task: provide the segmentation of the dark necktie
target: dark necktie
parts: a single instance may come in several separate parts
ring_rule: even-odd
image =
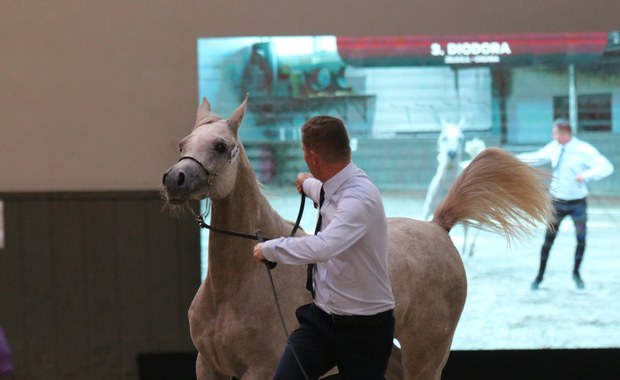
[[[555,166],[553,168],[554,173],[559,167],[563,156],[565,151],[565,146],[563,145],[561,149],[561,152],[559,156]]]
[[[313,283],[313,271],[316,264],[308,264],[307,269],[307,274],[306,289],[310,291],[312,296],[314,300],[315,294]],[[324,202],[325,195],[323,187],[321,187],[320,194],[319,205],[318,207],[319,213],[315,230],[315,235],[321,230],[322,218],[320,210]]]

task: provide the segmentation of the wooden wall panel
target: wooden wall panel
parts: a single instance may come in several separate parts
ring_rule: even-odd
[[[146,210],[146,219],[148,223],[148,254],[149,288],[152,293],[159,296],[150,298],[152,314],[152,328],[159,332],[153,344],[159,350],[165,351],[180,344],[180,332],[178,328],[187,316],[174,313],[181,305],[181,282],[177,276],[171,276],[170,273],[180,270],[179,255],[174,254],[177,243],[177,234],[161,234],[157,231],[167,230],[174,231],[176,226],[175,218],[158,218],[154,214],[162,212],[154,207],[150,207]],[[188,299],[184,299],[182,303],[186,303]]]
[[[151,329],[151,318],[142,313],[143,310],[150,310],[148,295],[157,296],[148,289],[148,273],[146,245],[146,234],[143,209],[142,205],[131,201],[119,200],[115,206],[118,215],[122,214],[123,218],[118,218],[116,222],[116,228],[125,233],[116,236],[118,259],[118,271],[120,334],[122,341],[121,345],[123,352],[121,365],[124,373],[130,373],[134,367],[134,363],[131,353],[148,351],[148,333]]]
[[[32,202],[21,202],[21,206],[17,211],[20,220],[19,229],[16,236],[6,235],[7,242],[14,239],[21,241],[21,251],[7,253],[22,256],[21,275],[19,283],[22,288],[23,316],[24,356],[22,360],[18,351],[13,353],[20,362],[17,363],[20,368],[28,369],[33,378],[44,378],[46,374],[58,372],[58,362],[60,358],[56,345],[58,337],[55,327],[57,323],[55,310],[57,306],[54,300],[54,261],[50,236],[51,232],[51,208],[48,202],[36,200]],[[11,332],[11,326],[4,326],[9,336]],[[11,224],[11,219],[6,216],[5,225]],[[3,272],[12,268],[2,268]],[[10,205],[10,201],[5,201],[5,204]]]
[[[8,337],[11,341],[12,349],[19,352],[25,352],[26,343],[25,324],[25,314],[24,309],[25,305],[24,288],[22,282],[23,274],[22,276],[23,265],[25,260],[21,254],[22,250],[22,243],[21,239],[10,238],[5,241],[5,248],[0,249],[0,323],[5,329],[13,327],[12,331],[6,331]],[[4,202],[5,236],[17,236],[22,224],[19,211],[20,206],[18,202],[8,203]],[[21,357],[15,358],[14,362],[21,367],[23,362]],[[10,313],[4,311],[10,306],[12,310]],[[6,223],[9,219],[13,223]]]
[[[118,253],[115,236],[117,237],[115,201],[109,200],[100,200],[83,208],[83,221],[88,226],[83,233],[83,240],[85,244],[85,258],[86,286],[88,290],[86,305],[88,311],[90,351],[89,364],[90,372],[88,378],[100,380],[122,378],[122,372],[119,365],[122,357],[121,351],[117,349],[120,345],[121,340],[118,319],[119,302],[118,287]]]
[[[191,217],[173,218],[161,212],[162,202],[156,192],[122,193],[102,193],[0,194],[5,206],[6,247],[0,250],[0,322],[5,329],[14,353],[17,379],[138,379],[137,355],[142,353],[165,352],[190,352],[194,350],[189,335],[187,310],[200,282],[200,246],[199,229]]]
[[[88,372],[89,342],[88,338],[89,322],[87,311],[87,295],[86,277],[84,261],[83,237],[84,229],[88,227],[83,222],[81,212],[82,206],[79,201],[63,201],[61,202],[51,202],[50,212],[51,230],[48,236],[51,240],[52,258],[51,266],[53,286],[51,302],[54,310],[56,336],[55,337],[58,370],[65,377],[75,379],[80,378],[80,374]]]

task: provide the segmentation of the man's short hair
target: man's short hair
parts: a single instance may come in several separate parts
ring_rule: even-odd
[[[559,130],[560,131],[566,133],[572,134],[572,128],[569,121],[567,119],[563,118],[559,118],[555,120],[554,119],[553,126]]]
[[[313,150],[326,161],[332,163],[347,161],[351,160],[351,151],[349,139],[344,122],[340,119],[330,116],[321,115],[313,117],[304,123],[301,129],[302,137],[302,143],[306,149]]]

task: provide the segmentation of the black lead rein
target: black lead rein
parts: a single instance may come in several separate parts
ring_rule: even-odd
[[[203,216],[197,216],[197,220],[201,228],[205,228],[215,232],[237,237],[263,242],[272,239],[264,237],[261,230],[257,230],[255,235],[246,234],[237,232],[218,229],[211,226],[205,222]],[[283,314],[281,308],[271,273],[271,269],[276,267],[277,263],[266,260],[264,262],[267,269],[268,276],[283,329],[287,338],[287,343],[289,343],[290,336],[284,320]],[[299,228],[305,205],[305,196],[302,192],[298,215],[290,235],[292,237],[294,236]],[[293,347],[291,346],[292,353],[305,379],[310,380],[304,369]]]
[[[216,228],[206,223],[202,215],[196,216],[196,218],[200,227],[219,233],[237,237],[246,239],[255,240],[261,242],[273,239],[262,236],[261,230],[257,230],[255,235],[248,234],[232,231],[224,230]],[[304,209],[305,203],[305,195],[301,194],[300,205],[296,221],[290,235],[292,238],[296,233],[299,228]],[[275,268],[276,264],[275,262],[271,262],[266,260],[265,265],[270,269]]]
[[[197,216],[196,218],[201,228],[205,228],[211,230],[215,232],[237,237],[258,241],[261,240],[259,236],[260,230],[254,235],[219,229],[209,225],[204,220],[203,216]],[[297,218],[293,228],[290,235],[292,237],[294,236],[299,228],[304,209],[305,203],[305,195],[301,193],[301,198],[300,205]],[[271,240],[273,238],[267,238],[263,237],[262,240],[263,241]]]

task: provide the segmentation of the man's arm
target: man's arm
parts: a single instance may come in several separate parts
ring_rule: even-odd
[[[585,153],[587,155],[586,159],[589,167],[589,169],[577,175],[575,179],[579,182],[583,182],[596,181],[604,178],[612,174],[614,170],[613,164],[596,149],[592,146],[589,146]]]
[[[551,163],[551,153],[550,155],[551,150],[550,143],[544,147],[536,151],[530,152],[521,153],[516,155],[517,158],[531,166],[540,166]]]

